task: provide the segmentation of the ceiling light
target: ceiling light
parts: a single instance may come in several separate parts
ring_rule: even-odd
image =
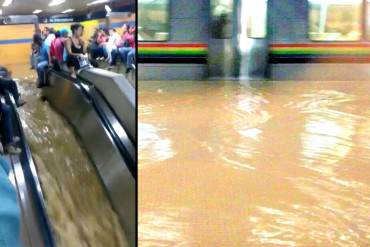
[[[76,10],[74,9],[68,9],[61,12],[61,13],[65,14],[66,13],[74,12]]]
[[[67,0],[52,0],[49,4],[49,6],[56,6],[61,4],[65,2]]]
[[[11,4],[13,0],[5,0],[3,4],[1,5],[5,7],[6,7],[10,5],[11,5]]]
[[[35,10],[31,13],[36,14],[43,12],[41,11],[43,10],[38,9]]]
[[[105,9],[107,12],[108,13],[112,12],[112,9],[107,5],[105,5]]]
[[[354,4],[358,4],[362,3],[362,0],[309,0],[310,3],[317,4],[348,4],[352,5]]]
[[[106,3],[110,1],[108,0],[96,0],[94,1],[93,1],[87,4],[87,6],[96,5],[97,4]]]

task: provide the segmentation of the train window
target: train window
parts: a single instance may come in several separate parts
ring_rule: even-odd
[[[266,34],[266,30],[267,24],[266,25],[267,17],[267,0],[250,0],[246,2],[247,6],[245,7],[247,16],[247,36],[250,38],[265,38]]]
[[[356,41],[361,39],[362,33],[361,23],[362,21],[362,0],[309,0],[309,4],[310,8],[309,13],[309,38],[313,40],[322,41]]]
[[[169,0],[138,0],[138,41],[163,41],[168,40],[169,36]]]
[[[211,34],[212,32],[212,37],[216,39],[226,39],[231,38],[232,34],[232,19],[231,21],[233,10],[233,0],[211,0],[211,9],[212,27]]]

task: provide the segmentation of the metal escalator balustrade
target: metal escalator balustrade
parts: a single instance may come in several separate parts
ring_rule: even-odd
[[[11,164],[11,169],[13,173],[15,187],[18,197],[19,204],[21,211],[22,242],[25,246],[36,247],[52,247],[56,246],[50,222],[47,214],[44,197],[33,158],[24,133],[21,121],[18,114],[14,98],[9,92],[5,93],[6,104],[12,107],[12,119],[14,134],[20,137],[19,146],[23,152],[19,155],[10,155],[9,160]]]
[[[128,167],[133,176],[136,177],[137,173],[136,158],[136,150],[135,145],[130,138],[127,133],[127,132],[117,119],[117,117],[114,111],[108,103],[106,102],[105,98],[98,89],[91,84],[80,81],[79,84],[81,88],[85,93],[94,108],[109,132],[114,141],[122,156],[125,160]]]
[[[72,78],[63,73],[51,70],[47,74],[47,85],[42,90],[43,95],[55,109],[67,119],[75,129],[90,157],[96,167],[108,194],[112,205],[118,215],[131,246],[135,246],[136,240],[136,223],[135,219],[136,211],[136,149],[133,140],[136,140],[136,124],[135,97],[135,93],[127,94],[126,105],[122,105],[120,112],[125,115],[125,121],[120,121],[117,116],[116,108],[111,105],[105,94],[104,97],[91,86],[93,83],[88,84]],[[114,88],[120,88],[109,80],[102,80],[107,83],[112,83]],[[100,80],[100,76],[96,76],[94,80]],[[126,112],[121,109],[128,109]],[[131,124],[131,123],[135,125],[135,129]],[[86,78],[78,78],[85,80]]]
[[[128,134],[135,144],[136,142],[136,112],[135,89],[122,74],[118,74],[107,70],[92,68],[82,70],[78,75],[78,77],[94,85],[104,97],[108,103],[112,108],[123,126],[127,130]]]

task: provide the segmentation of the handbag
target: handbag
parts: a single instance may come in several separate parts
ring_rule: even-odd
[[[87,58],[78,56],[77,58],[79,63],[80,68],[82,68],[89,67],[90,65],[90,64]]]

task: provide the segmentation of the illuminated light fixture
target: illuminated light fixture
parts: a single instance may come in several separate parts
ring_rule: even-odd
[[[49,4],[49,6],[57,6],[65,2],[67,0],[52,0]]]
[[[61,13],[65,14],[68,13],[73,12],[76,10],[74,9],[68,9],[61,12]]]
[[[362,3],[362,0],[309,0],[310,3],[315,4],[343,4],[345,5],[350,4],[350,5],[354,4],[358,4]]]
[[[112,10],[108,5],[107,5],[105,5],[105,9],[108,14],[113,11]]]
[[[13,0],[5,0],[3,4],[1,5],[5,7],[6,7],[10,5],[11,5],[11,4]]]
[[[38,9],[35,10],[31,13],[36,14],[43,12],[41,11],[43,10]]]
[[[93,1],[89,3],[87,3],[87,6],[96,5],[97,4],[106,3],[110,1],[108,0],[97,0]]]

